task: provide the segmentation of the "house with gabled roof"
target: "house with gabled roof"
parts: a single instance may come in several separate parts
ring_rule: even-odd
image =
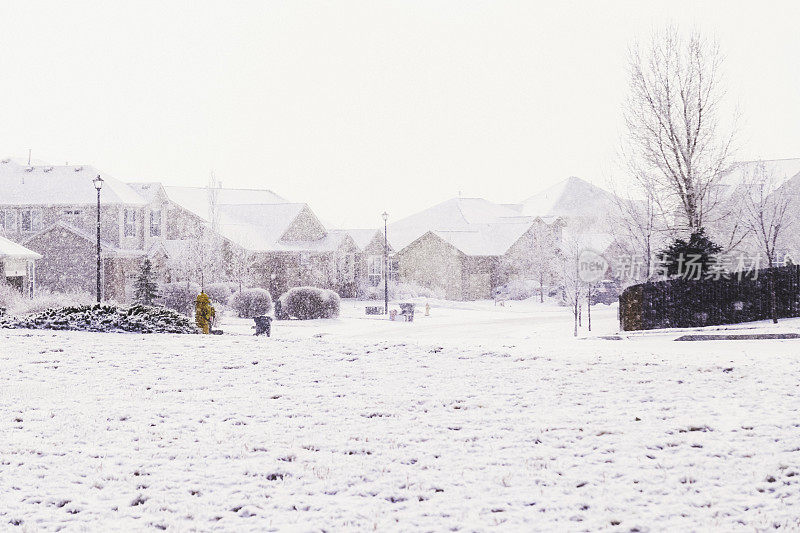
[[[391,243],[386,242],[383,230],[373,229],[350,229],[345,230],[352,238],[358,249],[355,266],[356,277],[359,283],[359,293],[363,295],[369,294],[373,288],[382,286],[385,271],[390,281],[398,282],[398,259]]]
[[[526,235],[542,228],[553,233],[553,239],[557,242],[561,226],[560,219],[525,216],[514,209],[479,198],[453,198],[390,225],[388,239],[398,251],[399,280],[440,291],[450,300],[470,300],[491,298],[494,288],[508,281],[507,274],[502,267],[502,260],[524,245]]]
[[[583,179],[572,176],[561,181],[527,198],[520,203],[508,206],[523,216],[556,217],[561,218],[563,223],[576,230],[591,232],[604,231],[608,229],[610,217],[616,210],[616,199],[613,194]]]
[[[27,247],[40,252],[42,258],[37,265],[37,275],[45,287],[53,291],[66,292],[78,291],[92,293],[96,292],[96,234],[81,227],[76,227],[63,220],[59,220],[50,226],[23,241]],[[165,263],[165,256],[159,246],[154,246],[151,254],[146,250],[134,248],[119,248],[109,241],[101,238],[101,286],[103,300],[124,301],[130,299],[133,280],[138,273],[142,260],[149,256],[159,272]]]
[[[293,286],[312,285],[333,289],[345,296],[354,295],[357,283],[355,267],[358,247],[347,232],[327,229],[306,203],[291,203],[269,190],[259,191],[244,189],[218,189],[166,186],[164,192],[175,212],[175,224],[183,228],[183,234],[194,234],[208,231],[216,241],[225,259],[217,262],[228,272],[217,273],[218,277],[238,278],[247,277],[247,283],[266,288],[276,297]]]

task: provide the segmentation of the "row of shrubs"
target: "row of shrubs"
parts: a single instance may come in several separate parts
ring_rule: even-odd
[[[250,318],[270,314],[275,306],[276,319],[313,319],[338,317],[340,310],[340,297],[335,291],[312,287],[298,287],[290,289],[278,299],[278,305],[274,306],[270,292],[261,288],[245,288],[238,290],[225,283],[217,283],[206,286],[205,291],[214,304],[223,304],[228,306],[241,318]],[[159,304],[182,313],[189,314],[193,312],[196,295],[201,291],[200,287],[193,283],[178,282],[161,285]]]

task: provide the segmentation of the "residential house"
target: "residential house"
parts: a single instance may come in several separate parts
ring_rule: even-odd
[[[388,277],[390,282],[397,282],[399,278],[399,265],[395,250],[390,243],[386,241],[383,230],[369,229],[356,229],[352,230],[345,230],[351,236],[359,251],[356,257],[356,275],[360,285],[357,292],[361,295],[370,295],[375,287],[382,287],[385,273],[388,267]]]
[[[169,238],[166,243],[169,254],[182,264],[207,263],[209,269],[219,268],[216,272],[208,271],[213,279],[226,279],[267,288],[275,298],[293,286],[311,285],[334,289],[346,296],[354,294],[357,281],[356,263],[359,250],[351,236],[345,231],[327,229],[307,204],[289,202],[270,191],[256,190],[166,186],[164,190],[169,206],[175,213],[175,222],[180,228],[179,235],[192,235],[203,243],[200,253],[192,252],[185,238],[177,241]],[[208,261],[203,258],[203,252],[221,250],[223,260]]]
[[[129,286],[136,274],[140,262],[161,238],[163,216],[158,205],[148,201],[126,184],[90,166],[82,165],[30,165],[10,159],[5,159],[0,162],[0,224],[8,238],[33,250],[43,256],[38,265],[38,286],[55,290],[82,290],[94,292],[96,268],[97,193],[91,180],[100,175],[104,181],[100,202],[101,210],[102,275],[105,299],[124,300],[129,297]]]
[[[527,235],[544,227],[553,234],[554,242],[558,241],[561,226],[560,219],[524,216],[514,209],[479,198],[454,198],[394,223],[389,228],[389,240],[398,251],[400,281],[415,284],[441,292],[446,299],[469,300],[491,298],[495,288],[509,281],[508,271],[504,268],[504,260],[520,250]]]

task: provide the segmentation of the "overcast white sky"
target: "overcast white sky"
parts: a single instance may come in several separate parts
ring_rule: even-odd
[[[126,181],[161,180],[169,184],[206,185],[212,169],[225,186],[269,188],[293,201],[307,202],[326,221],[348,227],[377,226],[385,209],[396,219],[458,194],[516,202],[572,174],[602,185],[610,171],[621,129],[621,103],[626,92],[625,53],[631,41],[669,23],[716,35],[725,54],[729,94],[743,112],[739,154],[741,159],[800,157],[800,38],[797,32],[800,2],[516,2],[490,1],[348,2],[62,1],[46,2],[5,0],[0,7],[0,155],[23,157],[31,147],[35,158],[54,163],[88,163]]]

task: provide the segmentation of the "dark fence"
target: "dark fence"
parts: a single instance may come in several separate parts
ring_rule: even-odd
[[[621,329],[625,331],[665,328],[698,327],[702,326],[728,324],[771,319],[771,283],[775,285],[777,318],[800,317],[800,266],[787,266],[759,270],[747,275],[732,274],[728,277],[719,279],[687,280],[678,279],[635,285],[624,290],[620,296],[619,315]]]

